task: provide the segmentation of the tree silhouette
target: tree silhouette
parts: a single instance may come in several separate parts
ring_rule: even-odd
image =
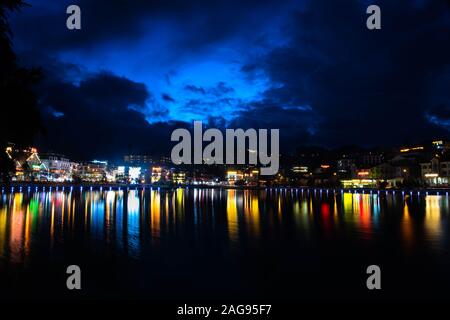
[[[40,79],[41,75],[40,70],[34,69],[27,69],[20,67],[17,63],[16,56],[12,48],[12,36],[8,21],[8,16],[11,12],[20,10],[23,6],[27,6],[23,0],[1,0],[0,3],[0,180],[6,181],[9,180],[9,172],[14,166],[6,155],[5,150],[7,144],[11,142],[21,147],[29,146],[33,142],[33,138],[41,128],[40,114],[37,105],[37,99],[31,87]]]

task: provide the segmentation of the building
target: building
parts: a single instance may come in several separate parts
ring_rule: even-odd
[[[337,159],[336,167],[337,173],[339,177],[350,177],[354,174],[356,167],[354,159],[347,158]]]
[[[379,152],[366,152],[361,155],[361,164],[366,167],[377,166],[375,165],[381,164],[384,160],[384,154]]]
[[[370,173],[368,175],[369,178],[380,180],[386,180],[395,178],[397,173],[397,168],[392,165],[388,163],[381,163],[371,168],[366,172]]]
[[[13,162],[15,166],[15,175],[12,180],[23,181],[35,181],[46,180],[46,177],[42,173],[47,171],[47,169],[39,157],[37,149],[33,147],[31,147],[24,149],[16,148],[14,144],[10,144],[5,150],[7,155]]]
[[[259,182],[259,178],[260,174],[259,169],[255,168],[251,169],[248,169],[244,174],[244,183],[248,186],[257,186]]]
[[[80,166],[79,175],[79,176],[82,181],[91,182],[106,182],[107,180],[107,172],[108,162],[106,161],[101,161],[95,160],[88,163],[85,163]]]
[[[450,150],[450,142],[445,140],[436,140],[431,142],[434,148],[437,152],[439,152],[443,153]]]
[[[178,184],[185,184],[186,182],[186,173],[181,171],[177,171],[172,173],[172,179],[173,183]]]
[[[305,175],[309,174],[308,167],[309,166],[302,166],[296,165],[291,168],[291,172],[295,174],[304,175]]]
[[[151,156],[145,155],[126,155],[125,154],[124,159],[125,164],[130,165],[151,166],[149,165],[153,164],[153,159]]]
[[[428,162],[420,163],[421,169],[421,173],[423,181],[429,186],[449,186],[450,170],[450,157],[434,157]]]
[[[61,155],[56,154],[52,153],[42,154],[40,158],[45,167],[47,177],[48,181],[62,182],[69,181],[73,181],[73,174],[78,170],[78,164],[70,161],[69,159]]]
[[[240,170],[229,170],[227,171],[226,180],[229,185],[234,185],[238,184],[243,183],[244,177],[244,173]]]

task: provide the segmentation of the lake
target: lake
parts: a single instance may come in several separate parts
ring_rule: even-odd
[[[249,190],[180,188],[172,190],[148,190],[97,191],[83,190],[47,191],[19,190],[0,193],[0,296],[7,298],[70,298],[74,296],[85,298],[219,299],[281,299],[285,300],[354,299],[448,299],[450,295],[450,252],[449,197],[444,195],[377,194],[367,194],[320,190],[283,189]],[[82,270],[82,290],[78,292],[66,290],[66,267],[77,264]],[[381,267],[382,291],[369,291],[366,287],[366,268],[373,264]]]

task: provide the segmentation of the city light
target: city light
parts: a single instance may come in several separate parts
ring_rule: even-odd
[[[134,181],[134,182],[138,181],[141,174],[141,167],[130,167],[129,170],[129,174],[130,180]]]

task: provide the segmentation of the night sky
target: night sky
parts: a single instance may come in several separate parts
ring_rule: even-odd
[[[299,145],[316,145],[331,147],[350,145],[371,146],[400,144],[438,137],[450,137],[450,6],[448,1],[433,0],[385,1],[335,1],[225,0],[221,1],[169,0],[150,1],[88,0],[77,1],[29,0],[30,5],[11,17],[14,49],[22,65],[42,67],[45,77],[36,89],[46,129],[37,142],[42,149],[60,152],[75,158],[117,158],[126,153],[154,153],[171,149],[170,134],[175,128],[192,126],[192,120],[202,120],[210,126],[222,128],[279,128],[283,149],[294,149]],[[80,5],[82,12],[82,30],[76,31],[66,29],[66,7],[71,4]],[[366,27],[366,9],[369,4],[379,4],[382,15],[382,30],[369,31]]]

